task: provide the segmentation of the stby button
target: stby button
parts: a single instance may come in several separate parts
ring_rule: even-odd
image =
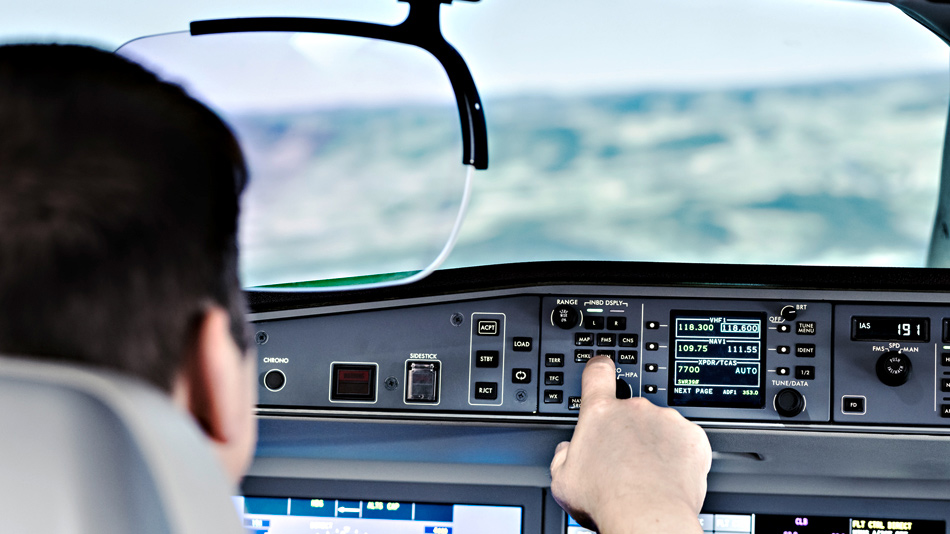
[[[866,399],[862,396],[844,396],[842,399],[842,412],[846,414],[864,415],[866,412]]]
[[[519,352],[531,352],[533,349],[533,338],[529,337],[515,337],[513,340],[513,350]]]
[[[816,335],[816,322],[805,322],[801,321],[796,323],[796,334],[801,335]]]
[[[498,384],[493,382],[475,382],[475,391],[474,398],[481,400],[496,400],[498,395]]]
[[[477,334],[480,336],[499,336],[499,320],[477,320]]]
[[[499,365],[499,351],[489,351],[481,350],[476,352],[476,360],[475,364],[477,368],[497,368]]]

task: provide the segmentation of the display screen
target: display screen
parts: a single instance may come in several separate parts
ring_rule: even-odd
[[[233,498],[246,531],[250,534],[470,534],[489,532],[497,534],[521,534],[523,509],[518,506],[506,506],[358,500],[345,500],[322,498],[286,498],[238,496]]]
[[[925,318],[897,317],[867,317],[853,316],[852,321],[852,332],[851,339],[857,341],[896,341],[929,342],[929,319]]]
[[[764,386],[762,382],[763,356],[765,341],[765,315],[736,312],[694,312],[674,311],[671,315],[671,332],[669,406],[701,406],[759,408],[764,406]]]
[[[945,522],[941,521],[898,518],[884,518],[869,516],[833,516],[746,514],[726,514],[704,513],[699,515],[699,520],[705,534],[945,534]],[[592,534],[590,530],[583,528],[568,515],[567,534]]]

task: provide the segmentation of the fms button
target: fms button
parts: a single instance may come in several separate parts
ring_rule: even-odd
[[[481,319],[477,321],[477,334],[481,336],[499,336],[499,320],[493,320]]]

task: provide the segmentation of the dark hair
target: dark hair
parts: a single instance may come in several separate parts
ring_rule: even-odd
[[[238,283],[236,234],[239,197],[246,181],[246,167],[233,133],[216,115],[176,86],[162,81],[138,65],[107,52],[80,46],[18,45],[0,48],[0,353],[82,362],[127,372],[168,391],[189,350],[199,321],[210,304],[229,309],[235,341],[246,350],[243,294]]]

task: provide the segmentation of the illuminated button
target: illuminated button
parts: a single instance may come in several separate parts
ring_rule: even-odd
[[[644,369],[647,372],[657,372],[658,370],[658,365],[654,363],[645,364]]]
[[[941,365],[945,367],[950,367],[950,352],[945,352],[941,354]]]
[[[638,360],[638,351],[619,351],[617,363],[622,364],[627,364],[632,365],[637,364]]]
[[[815,357],[816,351],[816,344],[795,344],[795,355],[798,357]]]
[[[656,321],[648,321],[644,323],[646,328],[651,330],[655,330],[660,328],[660,323]]]
[[[776,373],[780,376],[788,376],[790,373],[790,368],[786,367],[780,367],[776,369]]]
[[[950,378],[942,378],[941,381],[941,391],[944,392],[950,392]]]
[[[615,361],[616,360],[615,355],[615,351],[611,350],[597,350],[596,353],[597,356],[604,356],[610,358],[610,359]]]
[[[546,372],[544,375],[544,381],[545,385],[562,386],[564,381],[563,378],[563,373],[559,372]]]
[[[581,333],[576,333],[575,335],[574,342],[575,346],[593,346],[594,342],[594,334],[587,332],[583,332]]]
[[[335,364],[332,371],[331,400],[375,401],[375,381],[376,365],[345,365]]]
[[[499,336],[499,320],[477,320],[477,334],[481,336]]]
[[[619,345],[622,347],[636,347],[638,344],[638,335],[636,334],[625,333],[619,335]]]
[[[815,367],[811,366],[795,366],[795,375],[797,379],[806,380],[815,379]]]
[[[286,383],[286,378],[283,372],[277,369],[271,369],[264,376],[263,382],[267,390],[274,392],[280,391]]]
[[[604,317],[600,316],[589,316],[584,319],[584,328],[591,330],[603,330],[605,325],[605,321]]]
[[[496,400],[498,395],[498,384],[494,382],[475,382],[475,389],[474,398],[481,400]]]
[[[479,350],[481,351],[476,351],[476,358],[475,365],[479,368],[497,368],[499,365],[499,352],[497,351]]]
[[[842,399],[842,412],[849,414],[860,414],[862,415],[866,413],[866,399],[862,396],[844,396]]]
[[[517,369],[512,369],[512,382],[517,384],[521,384],[530,383],[531,379],[531,369],[515,368]]]
[[[654,342],[647,342],[649,343],[645,343],[645,349],[648,351],[656,351],[660,348],[659,347],[658,343]]]
[[[616,334],[608,333],[604,333],[602,334],[597,334],[597,346],[604,347],[609,347],[616,346],[617,338]]]
[[[568,400],[568,410],[578,411],[581,406],[581,397],[577,396],[571,396]]]
[[[796,334],[801,335],[816,335],[816,322],[806,322],[800,321],[796,323]]]
[[[514,337],[512,347],[514,351],[521,352],[531,352],[533,349],[533,338],[529,337]]]
[[[781,333],[787,333],[791,331],[791,329],[790,325],[786,324],[781,324],[777,326],[777,331]]]
[[[564,363],[564,354],[554,353],[550,353],[545,355],[545,367],[563,367]]]
[[[645,385],[644,388],[644,392],[648,394],[653,394],[657,393],[658,389],[659,388],[655,385]]]
[[[607,330],[622,330],[626,329],[626,317],[607,317]]]
[[[950,319],[945,318],[943,321],[943,328],[942,339],[944,343],[950,343]]]
[[[790,346],[781,345],[777,347],[777,350],[778,354],[789,354],[791,349],[790,350]]]
[[[942,404],[940,408],[940,411],[941,417],[946,418],[950,418],[950,404]]]
[[[563,402],[563,394],[562,390],[544,390],[544,396],[543,396],[545,404],[559,404]]]
[[[589,350],[582,350],[578,349],[580,350],[575,350],[574,357],[575,362],[580,363],[585,363],[590,360],[593,356],[593,351]]]

